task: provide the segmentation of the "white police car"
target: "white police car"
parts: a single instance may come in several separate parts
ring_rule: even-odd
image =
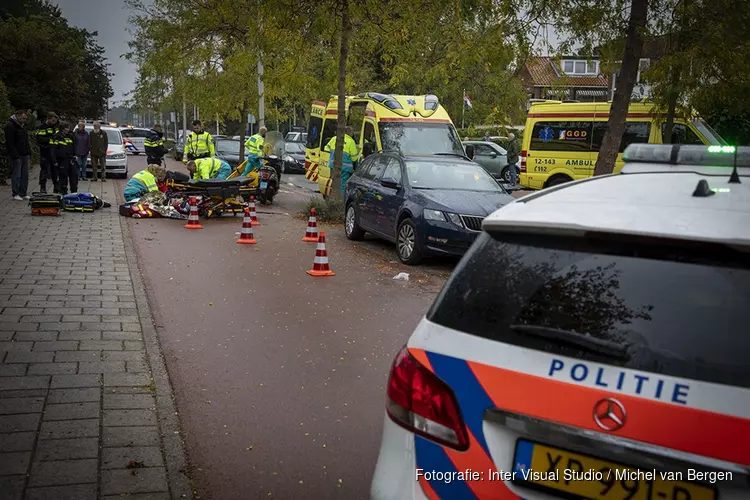
[[[458,499],[727,500],[750,499],[750,148],[640,145],[628,147],[623,174],[591,178],[540,191],[505,206],[484,220],[483,230],[393,364],[387,387],[387,409],[380,453],[371,488],[372,499]]]

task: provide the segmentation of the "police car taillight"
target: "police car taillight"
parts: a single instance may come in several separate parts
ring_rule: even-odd
[[[520,172],[525,173],[527,170],[527,153],[526,149],[521,151],[520,164]]]
[[[387,412],[392,420],[410,431],[447,446],[460,450],[468,449],[468,437],[454,393],[446,384],[422,365],[408,352],[407,348],[403,348],[394,360],[389,377],[387,391]]]

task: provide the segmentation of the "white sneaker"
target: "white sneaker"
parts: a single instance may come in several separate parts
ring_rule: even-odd
[[[17,201],[23,201],[23,198],[21,196],[17,195],[13,196],[13,199]]]
[[[27,195],[22,198],[25,200],[30,200],[30,196]]]

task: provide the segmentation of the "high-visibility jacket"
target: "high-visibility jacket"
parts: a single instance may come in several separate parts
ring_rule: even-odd
[[[231,172],[231,166],[222,160],[215,158],[194,159],[196,166],[196,170],[193,178],[197,180],[218,178],[219,179],[226,179]]]
[[[248,154],[253,154],[257,156],[263,156],[263,151],[265,143],[265,140],[263,136],[259,134],[255,134],[247,139],[245,143],[245,147]]]
[[[152,158],[161,158],[169,151],[164,146],[163,135],[152,129],[147,134],[144,143],[144,148],[147,155]]]
[[[158,191],[157,181],[154,175],[147,170],[142,170],[133,175],[126,185],[124,192],[124,196],[127,201],[138,198],[147,193],[153,191]]]
[[[185,143],[183,154],[183,161],[187,163],[188,159],[189,154],[194,158],[209,156],[213,157],[215,154],[215,149],[212,137],[208,132],[204,131],[199,134],[192,132],[189,134]]]
[[[55,135],[59,132],[58,124],[51,125],[44,123],[37,129],[36,136],[37,143],[40,149],[45,150],[50,148],[50,142]]]
[[[358,160],[359,156],[359,152],[356,144],[352,137],[345,133],[344,138],[344,143],[342,161],[342,165],[347,166],[352,166],[354,162]],[[330,151],[329,163],[329,167],[333,165],[336,142],[336,136],[333,136],[325,147],[325,151]]]

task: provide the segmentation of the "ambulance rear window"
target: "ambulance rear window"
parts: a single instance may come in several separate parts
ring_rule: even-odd
[[[750,348],[747,313],[750,308],[750,269],[748,255],[722,246],[706,246],[683,242],[644,240],[607,235],[593,235],[588,238],[564,239],[538,236],[494,235],[483,233],[461,262],[428,313],[428,319],[438,324],[489,340],[513,344],[558,355],[661,374],[750,388],[750,364],[747,359]],[[595,348],[557,340],[549,332],[587,338],[622,350],[620,357]]]

